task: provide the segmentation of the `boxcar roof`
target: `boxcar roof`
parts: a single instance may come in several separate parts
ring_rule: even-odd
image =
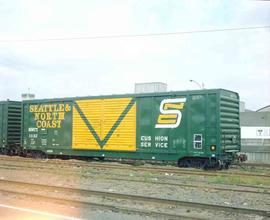
[[[116,98],[135,97],[149,97],[153,96],[154,97],[170,95],[180,95],[199,94],[218,93],[222,91],[232,92],[237,94],[236,92],[219,88],[221,89],[211,89],[193,90],[173,91],[166,92],[150,93],[135,93],[117,94],[105,95],[85,96],[68,97],[58,98],[49,98],[41,99],[25,100],[22,102],[27,103],[43,102],[54,101],[68,101],[84,99],[90,98],[94,99],[111,98]]]

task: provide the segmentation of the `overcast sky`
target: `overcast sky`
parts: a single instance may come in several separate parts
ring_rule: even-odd
[[[270,1],[217,1],[143,0],[113,0],[109,1],[101,0],[78,0],[74,1],[60,0],[0,0],[0,99],[12,99],[19,100],[21,93],[28,92],[28,88],[39,98],[45,98],[124,93],[133,93],[135,83],[160,81],[168,84],[169,90],[189,90],[198,88],[195,83],[188,82],[192,79],[205,84],[205,88],[224,88],[238,92],[242,100],[246,102],[246,107],[254,110],[270,104],[270,29],[245,30],[174,35],[124,38],[105,38],[101,39],[23,42],[15,41],[22,39],[39,39],[83,37],[117,35],[158,33],[229,28],[264,26],[270,25]],[[8,42],[4,40],[16,40]]]

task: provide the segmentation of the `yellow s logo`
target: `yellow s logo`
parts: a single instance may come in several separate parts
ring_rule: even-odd
[[[178,98],[174,99],[163,99],[160,105],[160,110],[161,114],[158,116],[157,123],[155,126],[155,128],[175,128],[179,126],[181,121],[182,115],[181,111],[179,110],[183,109],[184,105],[185,101],[186,103],[186,98]]]

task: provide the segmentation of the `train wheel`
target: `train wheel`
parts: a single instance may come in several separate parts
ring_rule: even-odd
[[[184,164],[180,158],[177,162],[178,167],[184,167]]]
[[[224,168],[225,169],[229,169],[229,167],[230,163],[225,163]]]
[[[100,161],[104,161],[105,159],[105,157],[98,157],[99,162]]]
[[[3,152],[4,155],[8,155],[8,151],[5,147],[2,152]]]
[[[224,169],[223,168],[223,165],[221,161],[222,160],[218,160],[215,165],[215,169],[220,170]]]
[[[31,156],[32,157],[36,159],[47,159],[47,154],[43,153],[45,152],[39,151],[32,151],[30,152]]]
[[[48,157],[48,155],[43,152],[41,152],[40,157],[42,159],[47,159]]]
[[[204,159],[206,160],[202,160],[200,164],[200,168],[202,169],[206,169],[208,163],[208,159]]]

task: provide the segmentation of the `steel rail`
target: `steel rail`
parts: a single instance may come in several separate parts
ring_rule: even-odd
[[[225,191],[236,192],[245,193],[264,194],[270,194],[270,191],[256,191],[245,189],[238,189],[219,187],[214,186],[198,185],[191,184],[177,183],[160,182],[152,181],[133,180],[131,179],[113,178],[104,178],[106,179],[117,180],[130,182],[147,183],[159,185],[174,186],[182,187],[195,188],[207,189],[212,190],[221,191]],[[262,190],[266,190],[268,189],[262,188],[258,188]],[[246,186],[241,186],[244,187],[248,187]]]
[[[238,165],[242,166],[249,166],[253,167],[251,166],[255,167],[259,167],[270,168],[270,164],[266,164],[262,163],[261,164],[257,163],[247,163],[245,162]],[[239,164],[235,164],[237,165]]]
[[[45,201],[53,203],[61,204],[70,206],[85,207],[87,208],[90,207],[101,209],[105,211],[111,210],[111,211],[129,214],[146,215],[155,217],[159,218],[172,219],[180,220],[178,219],[197,220],[205,220],[205,218],[202,218],[185,215],[177,214],[173,214],[165,212],[159,212],[151,210],[148,211],[144,209],[139,209],[123,207],[115,205],[110,205],[92,202],[80,201],[81,200],[66,199],[50,196],[39,195],[31,193],[21,192],[16,192],[12,190],[4,190],[0,189],[0,193],[10,194],[15,196],[19,195],[24,197],[29,197],[38,201]]]
[[[211,171],[213,172],[207,171],[200,171],[188,169],[174,168],[151,167],[136,167],[120,165],[111,164],[107,164],[87,163],[84,161],[78,161],[74,162],[72,161],[57,161],[50,160],[46,161],[46,163],[51,164],[63,164],[77,166],[83,166],[89,168],[95,168],[116,169],[130,170],[137,171],[149,171],[159,173],[164,172],[178,174],[198,175],[203,176],[242,176],[255,177],[259,177],[270,178],[270,174],[245,173],[235,172],[231,173],[220,171]],[[24,161],[22,162],[37,163],[45,163],[45,162],[41,160],[36,160],[25,158],[19,158],[22,160],[18,161],[17,159],[7,158],[9,159],[6,158],[2,161],[14,161],[19,162]]]
[[[14,186],[13,189],[13,193],[15,188],[22,186],[23,187],[30,187],[31,191],[35,191],[34,189],[45,191],[48,190],[54,193],[57,191],[59,196],[60,192],[66,194],[64,195],[68,195],[71,193],[77,194],[90,197],[91,196],[98,196],[110,198],[121,199],[133,201],[153,203],[158,204],[170,205],[174,205],[185,207],[192,207],[200,209],[216,210],[220,211],[248,214],[270,217],[270,213],[268,210],[256,209],[252,209],[237,207],[212,204],[193,202],[177,200],[145,196],[112,192],[83,189],[66,187],[49,185],[38,184],[34,183],[5,180],[0,180],[0,186],[5,184],[10,187]]]
[[[121,169],[137,171],[149,171],[159,173],[164,172],[178,174],[198,175],[203,176],[245,176],[263,177],[270,178],[270,175],[266,174],[261,174],[245,173],[233,172],[235,173],[230,173],[219,171],[215,172],[203,171],[198,171],[185,169],[185,170],[179,168],[173,169],[175,168],[170,168],[150,167],[126,167],[118,165],[109,165],[99,164],[92,165],[94,164],[89,165],[85,164],[81,164],[79,165],[90,167],[98,168],[115,169]],[[76,165],[76,163],[72,164],[75,165]]]
[[[139,180],[119,178],[105,177],[99,177],[99,179],[104,179],[118,181],[134,182],[141,183],[145,183],[158,185],[175,186],[180,187],[197,188],[213,190],[222,191],[227,191],[244,193],[265,194],[270,194],[270,187],[266,188],[266,187],[255,186],[243,185],[237,185],[240,187],[250,188],[254,188],[258,190],[243,189],[227,188],[214,186],[204,185],[203,186],[200,182],[200,185],[181,183],[161,182],[145,180]],[[27,166],[16,165],[12,164],[13,165],[7,165],[6,167],[2,165],[0,165],[0,169],[10,169],[14,170],[18,167],[20,170],[24,170],[22,168],[32,169],[33,168],[41,169],[45,172],[49,172],[45,170],[48,169],[50,172],[50,168],[45,167]],[[76,171],[73,171],[65,168],[64,170],[62,167],[61,172],[63,172],[63,171],[72,175],[73,174],[77,174]],[[51,171],[52,173],[56,173],[58,171]],[[91,175],[83,174],[90,177],[91,177]]]
[[[244,163],[237,164],[233,164],[230,166],[250,166],[257,167],[270,168],[270,164],[262,163],[252,163],[242,162]],[[113,159],[112,160],[108,160],[108,162],[118,162],[119,164],[119,160]],[[173,168],[168,168],[171,169],[176,169],[178,170],[185,169],[187,168],[182,168],[177,167]],[[158,165],[162,164],[162,166],[166,166],[166,164],[162,163],[155,163],[153,164],[158,164]],[[78,160],[78,163],[84,163],[88,161],[82,161]],[[128,162],[127,162],[125,163],[121,163],[124,164],[133,164]],[[29,159],[30,160],[34,158],[23,158],[25,159]],[[64,163],[67,161],[63,161]],[[149,164],[151,164],[150,161]]]

